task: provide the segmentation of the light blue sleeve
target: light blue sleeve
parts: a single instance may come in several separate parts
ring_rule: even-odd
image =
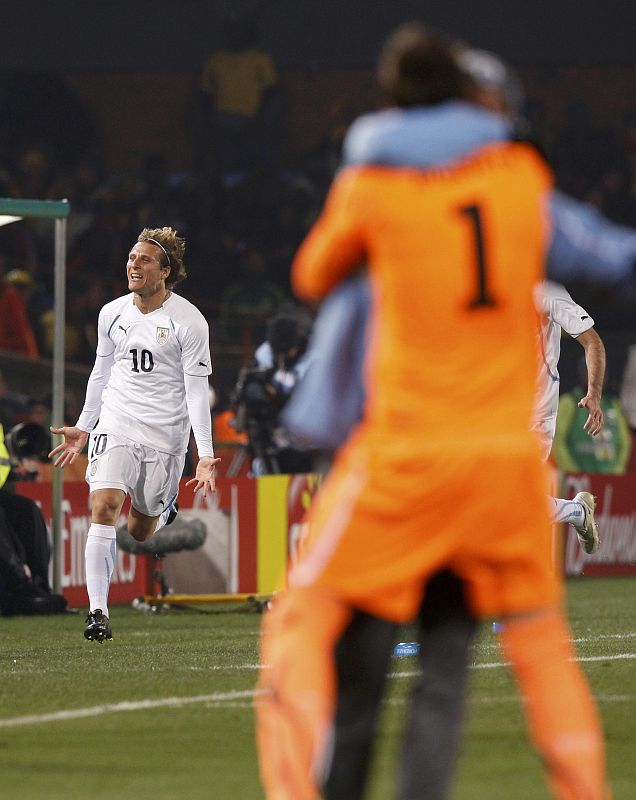
[[[561,281],[579,278],[588,278],[595,282],[616,283],[635,277],[634,267],[636,263],[636,229],[618,225],[610,221],[591,205],[575,200],[555,190],[549,197],[549,213],[552,225],[552,236],[549,247],[547,269],[548,277]]]
[[[366,347],[366,334],[369,303],[369,286],[366,279],[352,278],[337,286],[323,302],[316,320],[309,349],[314,355],[305,375],[296,387],[282,413],[283,424],[303,447],[334,451],[341,446],[362,417],[365,399],[362,371]]]

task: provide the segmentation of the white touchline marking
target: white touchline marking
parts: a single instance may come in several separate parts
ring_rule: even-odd
[[[473,696],[468,698],[468,702],[472,705],[506,703],[521,703],[521,695],[508,695],[499,697],[487,696]],[[595,693],[594,697],[597,702],[614,702],[616,703],[633,702],[635,696],[623,695],[596,695]],[[399,697],[384,698],[383,703],[387,705],[401,706],[412,702],[411,696],[407,695]]]
[[[582,643],[593,642],[600,639],[624,639],[636,637],[636,632],[628,632],[630,633],[616,634],[600,634],[596,636],[592,637],[581,637],[570,640],[575,643]]]
[[[127,701],[84,708],[62,710],[38,715],[29,715],[5,719],[0,719],[0,728],[9,728],[41,723],[71,720],[99,716],[104,714],[182,706],[196,704],[217,705],[221,706],[225,702],[253,698],[262,692],[259,690],[233,691],[193,696],[164,698],[153,700]],[[580,662],[591,662],[636,659],[636,653],[625,653],[615,655],[586,657],[575,659]],[[490,669],[510,666],[508,662],[494,662],[471,665],[470,669]],[[388,672],[389,679],[402,679],[419,675],[420,671]],[[258,669],[260,665],[241,665],[238,669]],[[219,667],[219,669],[231,669],[232,667]],[[265,669],[270,665],[263,665]]]
[[[570,641],[575,644],[590,643],[605,639],[617,639],[619,640],[632,638],[636,637],[636,633],[632,632],[627,633],[617,634],[601,634],[597,636],[572,638]],[[496,638],[492,640],[485,639],[479,640],[476,644],[476,649],[481,650],[490,650],[499,648],[499,642]]]
[[[636,658],[636,654],[632,653],[625,653],[608,656],[602,656],[604,655],[597,656],[581,657],[576,659],[577,661],[584,662],[594,662],[603,661],[632,659]]]
[[[245,698],[253,698],[258,692],[254,690],[243,690],[184,697],[172,697],[153,700],[128,701],[85,708],[71,709],[37,715],[31,715],[0,720],[0,727],[17,727],[36,723],[62,721],[98,716],[102,714],[152,709],[168,707],[178,707],[198,703],[202,704],[238,700]]]
[[[636,653],[625,653],[613,655],[601,656],[582,657],[573,659],[578,662],[590,662],[632,659],[636,659]],[[489,663],[474,664],[469,666],[470,669],[491,669],[511,666],[510,662],[491,662]],[[420,674],[419,670],[414,671],[396,672],[387,674],[389,678],[398,678],[414,677]]]
[[[236,708],[253,709],[253,702],[241,702],[221,701],[217,701],[219,702],[206,703],[206,708]]]
[[[604,656],[598,656],[580,657],[572,660],[579,662],[589,662],[606,661],[630,659],[636,659],[636,653],[625,653],[623,654],[619,654]],[[470,665],[470,669],[490,669],[511,666],[510,662],[492,662],[488,663]]]
[[[602,640],[618,639],[616,640],[628,639],[636,637],[636,633],[632,632],[627,633],[613,634],[601,634],[594,636],[584,636],[570,639],[569,641],[576,644],[587,643],[593,643]],[[496,638],[491,641],[484,639],[478,642],[478,647],[489,648],[496,647],[500,644]]]
[[[202,667],[200,666],[190,666],[177,668],[178,671],[197,671],[201,672],[231,670],[231,671],[238,670],[259,670],[262,666],[259,664],[245,664],[243,665],[214,665]]]

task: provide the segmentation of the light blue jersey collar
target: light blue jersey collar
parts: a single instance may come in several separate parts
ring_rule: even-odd
[[[510,139],[512,132],[511,122],[505,117],[468,102],[452,100],[438,105],[405,109],[390,109],[362,116],[353,123],[345,139],[343,153],[344,166],[365,164],[398,167],[431,168],[454,162],[465,157],[478,148]]]

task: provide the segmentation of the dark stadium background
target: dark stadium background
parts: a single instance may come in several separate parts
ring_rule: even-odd
[[[189,238],[190,279],[181,289],[186,296],[196,295],[215,329],[219,388],[224,392],[263,330],[257,323],[246,335],[217,328],[223,293],[234,280],[245,250],[260,250],[268,278],[288,295],[287,267],[306,222],[315,213],[337,160],[341,134],[353,117],[376,104],[373,67],[385,34],[399,22],[416,17],[446,29],[476,45],[500,53],[518,69],[527,88],[530,115],[553,160],[560,186],[576,196],[594,202],[620,223],[636,224],[636,49],[632,46],[636,9],[629,3],[583,1],[549,4],[459,0],[455,2],[296,0],[194,0],[143,2],[132,0],[26,0],[3,7],[0,39],[0,194],[29,191],[16,174],[18,160],[29,147],[42,151],[52,176],[42,190],[69,196],[73,209],[97,217],[114,213],[127,214],[136,197],[117,197],[122,185],[153,167],[172,186],[189,180],[187,196],[172,197]],[[257,187],[256,200],[233,197],[233,242],[223,241],[228,195],[200,180],[196,155],[204,145],[197,115],[197,83],[204,60],[222,43],[222,22],[229,16],[254,20],[262,47],[272,56],[279,72],[282,105],[276,130],[278,167],[309,183],[310,198],[301,193],[302,212],[290,223],[272,200],[278,177]],[[569,287],[594,318],[608,348],[610,385],[618,389],[627,347],[634,337],[632,314],[636,293],[579,286]],[[50,241],[36,235],[29,265],[16,262],[22,254],[8,253],[3,268],[28,266],[47,287],[51,276]],[[105,292],[116,291],[125,242],[94,268],[112,281]],[[565,341],[561,367],[564,389],[576,382],[579,348]],[[78,181],[79,165],[88,165],[95,174],[90,199]],[[279,242],[264,241],[259,222],[267,221]],[[68,360],[90,364],[89,346]],[[70,246],[70,258],[81,262],[82,253]],[[83,292],[83,279],[78,268],[76,294]]]

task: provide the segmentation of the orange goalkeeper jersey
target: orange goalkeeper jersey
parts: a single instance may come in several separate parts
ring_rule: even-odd
[[[542,278],[547,240],[546,196],[552,180],[549,171],[535,149],[519,142],[489,146],[455,166],[425,171],[408,168],[354,167],[343,170],[334,182],[323,213],[298,252],[291,276],[296,294],[306,300],[322,298],[336,283],[360,266],[367,265],[372,289],[371,335],[365,370],[367,397],[365,428],[407,450],[429,448],[441,442],[462,446],[467,440],[520,437],[527,438],[536,386],[536,318],[532,288]]]

